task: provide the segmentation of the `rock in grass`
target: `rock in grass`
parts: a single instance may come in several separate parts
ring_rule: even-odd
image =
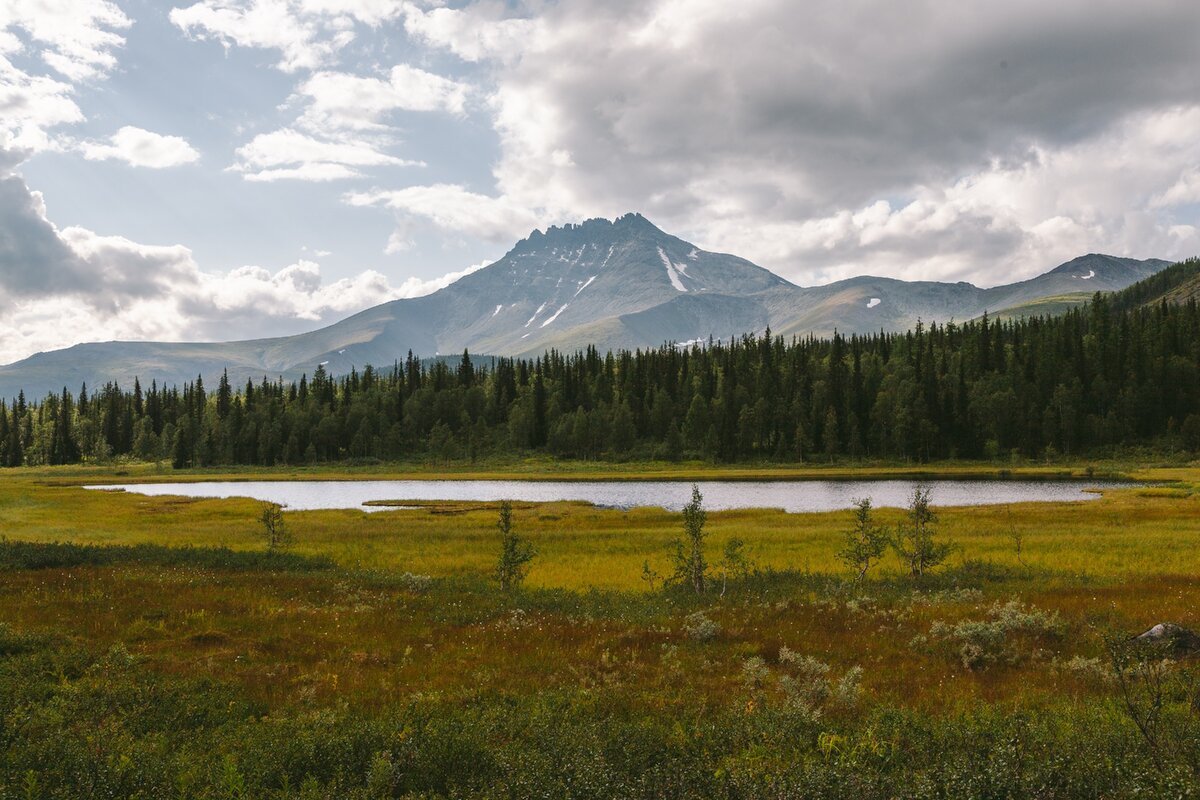
[[[1158,624],[1133,638],[1136,642],[1164,647],[1175,657],[1179,658],[1200,656],[1200,636],[1191,630],[1176,624],[1167,622]]]

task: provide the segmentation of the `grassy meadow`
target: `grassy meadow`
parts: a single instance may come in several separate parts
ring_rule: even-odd
[[[774,510],[709,512],[706,529],[711,583],[703,596],[643,579],[643,568],[666,575],[682,515],[648,507],[621,512],[577,503],[515,504],[514,528],[538,550],[522,590],[503,594],[492,580],[498,549],[495,503],[438,503],[381,512],[316,511],[285,514],[292,546],[267,554],[257,501],[205,500],[83,490],[82,484],[214,477],[137,467],[6,470],[0,485],[0,798],[119,797],[1073,797],[1194,796],[1200,783],[1200,722],[1194,709],[1199,684],[1187,666],[1123,647],[1118,640],[1166,620],[1200,630],[1200,466],[1118,470],[1155,483],[1107,491],[1097,501],[938,509],[937,537],[954,545],[946,564],[917,581],[889,553],[858,587],[838,557],[852,513],[788,514]],[[713,478],[901,475],[900,468],[720,470],[704,467],[596,467],[566,463],[552,476]],[[752,570],[723,580],[720,555],[730,538],[743,539]],[[423,470],[418,476],[497,477],[547,473],[519,463],[494,470]],[[360,469],[300,470],[298,477],[364,477]],[[974,465],[948,465],[941,476],[995,476]],[[1033,468],[1016,476],[1082,474],[1082,469]],[[218,473],[224,478],[291,477],[280,472]],[[904,512],[882,508],[876,520],[896,526]],[[418,477],[400,468],[385,477]]]

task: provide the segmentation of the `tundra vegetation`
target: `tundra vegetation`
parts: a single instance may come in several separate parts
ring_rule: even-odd
[[[1093,502],[936,509],[936,497],[918,497],[917,510],[857,507],[829,514],[787,514],[773,510],[705,511],[698,492],[688,516],[647,507],[626,512],[578,504],[433,503],[368,514],[355,511],[282,512],[292,546],[269,548],[259,503],[85,491],[80,483],[155,477],[154,468],[11,470],[0,488],[0,798],[368,798],[1189,797],[1200,787],[1200,720],[1195,662],[1178,648],[1129,639],[1159,621],[1200,629],[1200,468],[1182,466],[1141,472],[1161,485],[1110,490]],[[889,544],[921,523],[934,543],[954,541],[943,562],[914,576],[910,559]],[[504,591],[497,579],[507,536],[539,551],[518,591]]]

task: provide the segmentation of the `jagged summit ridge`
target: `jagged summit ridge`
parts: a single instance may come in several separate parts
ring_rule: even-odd
[[[507,255],[518,254],[534,251],[547,246],[566,245],[583,241],[591,241],[606,240],[629,235],[635,231],[645,235],[673,238],[657,227],[638,212],[629,212],[612,220],[601,217],[592,218],[579,223],[566,223],[562,225],[552,225],[543,230],[535,229],[527,236],[517,242]]]

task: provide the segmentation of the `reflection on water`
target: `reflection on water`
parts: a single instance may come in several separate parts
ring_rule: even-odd
[[[689,501],[691,482],[677,481],[602,482],[598,481],[486,481],[360,480],[356,481],[295,481],[207,482],[109,485],[86,487],[92,489],[119,489],[152,496],[168,495],[209,498],[246,497],[278,503],[292,510],[341,509],[384,510],[388,507],[362,505],[369,501],[493,501],[505,499],[528,502],[575,500],[622,509],[649,505],[677,511]],[[877,507],[904,507],[917,485],[930,487],[935,506],[951,506],[1086,500],[1100,496],[1089,490],[1127,485],[1122,483],[1089,481],[937,480],[920,482],[909,480],[846,481],[807,480],[803,481],[699,481],[707,509],[781,508],[789,512],[817,512],[848,508],[856,499],[869,497]]]

